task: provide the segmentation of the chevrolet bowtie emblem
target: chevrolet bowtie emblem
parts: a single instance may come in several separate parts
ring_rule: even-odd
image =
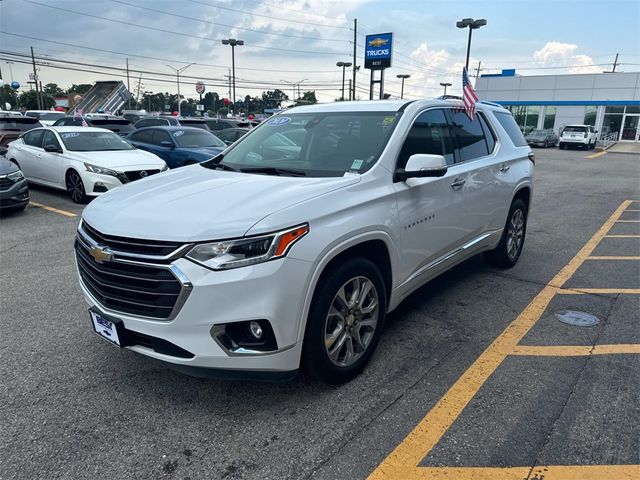
[[[380,47],[387,44],[390,41],[387,39],[383,39],[378,37],[368,42],[368,45],[371,46],[376,47]]]
[[[111,261],[113,254],[107,247],[99,246],[93,246],[89,251],[90,255],[93,257],[96,262],[101,264],[107,262]]]

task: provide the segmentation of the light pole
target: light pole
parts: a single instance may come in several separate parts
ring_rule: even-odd
[[[403,99],[404,85],[405,79],[410,78],[410,75],[408,74],[399,74],[395,76],[400,79],[401,79],[402,83],[401,88],[401,99]]]
[[[487,19],[479,19],[475,20],[471,18],[465,18],[460,21],[456,22],[456,26],[461,29],[465,28],[469,28],[468,42],[467,47],[466,57],[465,68],[468,71],[470,52],[472,33],[473,30],[478,29],[487,24]]]
[[[444,94],[442,95],[446,96],[447,88],[447,87],[452,86],[452,84],[447,82],[440,82],[440,85],[444,87]]]
[[[177,69],[170,65],[166,65],[170,68],[176,73],[177,83],[178,112],[178,116],[181,116],[181,112],[180,91],[180,74],[185,70],[191,66],[195,64],[196,63],[191,63],[179,69]]]
[[[342,84],[341,97],[341,101],[344,101],[344,97],[345,79],[345,69],[352,66],[352,62],[341,62],[341,61],[336,63],[336,67],[337,66],[342,68]]]
[[[236,94],[235,77],[235,47],[244,45],[244,41],[231,38],[227,39],[223,39],[222,42],[223,45],[230,45],[232,49],[232,68],[233,88],[232,86],[233,92],[233,100],[232,98],[234,109],[234,115],[235,113]]]

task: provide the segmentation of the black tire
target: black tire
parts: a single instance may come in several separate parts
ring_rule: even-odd
[[[565,148],[565,146],[561,141],[559,144],[559,149],[561,149],[561,150]]]
[[[522,252],[526,235],[527,217],[527,208],[523,201],[519,199],[514,199],[511,205],[502,236],[498,245],[494,250],[489,251],[484,254],[486,261],[490,264],[496,267],[506,269],[513,267],[517,262]],[[518,229],[513,227],[514,218],[518,215],[518,211],[522,216],[522,224],[519,236]],[[516,247],[514,252],[512,245],[512,241],[516,241]],[[516,237],[520,239],[518,244]]]
[[[87,198],[85,189],[81,178],[75,170],[71,170],[67,172],[66,179],[67,192],[74,203],[82,204],[87,202]]]
[[[314,295],[307,321],[302,357],[302,363],[307,372],[314,378],[328,384],[339,384],[349,381],[362,372],[372,355],[379,341],[383,328],[387,305],[385,284],[380,272],[374,263],[367,259],[358,257],[341,262],[321,278]],[[367,279],[371,288],[360,306],[361,308],[369,300],[367,307],[371,307],[373,297],[377,295],[377,309],[366,316],[349,313],[348,306],[337,297],[341,289],[347,298],[348,287],[356,279]],[[327,331],[333,328],[333,333],[337,333],[333,345],[336,352],[334,361],[330,357],[329,351],[333,348],[325,346]],[[352,362],[348,364],[347,352],[349,348],[350,343],[352,351],[361,350]],[[362,342],[364,349],[359,348],[355,337],[361,338],[363,328],[368,339]],[[329,315],[331,307],[337,312],[336,305],[340,307],[341,315]],[[364,326],[364,323],[370,322],[375,318],[375,326]],[[340,355],[344,350],[344,365],[340,365]],[[347,339],[340,342],[346,334]],[[359,280],[361,286],[365,280]]]
[[[545,140],[544,147],[546,150],[549,146],[548,141]]]

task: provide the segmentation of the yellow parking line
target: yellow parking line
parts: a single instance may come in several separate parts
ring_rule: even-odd
[[[388,478],[407,480],[516,480],[544,478],[544,480],[602,480],[606,479],[625,480],[637,480],[640,476],[640,465],[586,465],[582,466],[551,465],[547,466],[523,467],[432,467],[404,468],[399,467],[389,468],[385,473]]]
[[[606,235],[605,238],[640,238],[640,234],[613,234],[611,235]]]
[[[607,153],[606,151],[601,151],[585,157],[586,158],[588,159],[595,158],[608,154]]]
[[[578,346],[530,346],[518,345],[514,349],[510,355],[531,356],[583,356],[596,355],[619,354],[640,354],[640,344],[610,344],[612,345]]]
[[[46,210],[65,216],[70,217],[77,217],[77,214],[45,205],[36,202],[30,201],[28,205],[36,207]]]
[[[410,478],[398,474],[397,470],[412,467],[417,471],[423,470],[416,467],[428,454],[460,415],[469,402],[498,367],[540,318],[557,292],[591,254],[616,221],[631,202],[627,200],[622,203],[586,244],[534,298],[518,316],[471,365],[408,435],[383,461],[370,475],[369,480],[393,478]],[[460,477],[450,476],[451,479]]]
[[[586,259],[587,260],[640,260],[640,256],[591,256]]]
[[[636,294],[640,294],[640,289],[610,288],[612,289],[602,288],[572,288],[570,289],[558,289],[556,293],[564,295],[581,294],[630,294],[634,295]]]

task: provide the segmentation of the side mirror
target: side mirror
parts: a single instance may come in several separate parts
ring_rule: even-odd
[[[45,152],[56,153],[62,153],[62,149],[56,145],[52,144],[49,144],[44,146],[44,150]]]
[[[160,144],[162,147],[169,148],[174,148],[174,146],[172,142],[168,141],[161,141]]]
[[[397,169],[395,175],[396,181],[405,181],[410,178],[441,177],[447,173],[448,168],[445,157],[441,155],[427,154],[415,154],[410,156],[404,169]]]

